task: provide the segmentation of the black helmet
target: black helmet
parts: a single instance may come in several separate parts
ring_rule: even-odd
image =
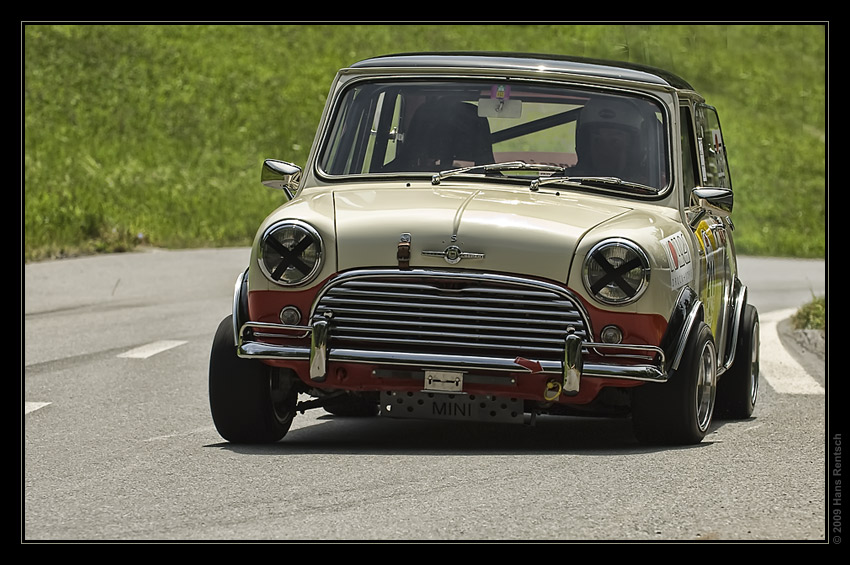
[[[628,99],[610,96],[592,98],[583,108],[576,124],[576,152],[578,159],[578,166],[583,174],[618,176],[634,181],[644,164],[644,157],[646,148],[643,139],[644,118],[636,104]],[[606,170],[605,166],[600,167],[600,160],[593,155],[593,136],[601,131],[620,132],[624,150],[624,170]]]

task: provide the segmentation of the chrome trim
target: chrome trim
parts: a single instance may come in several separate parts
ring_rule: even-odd
[[[232,324],[234,345],[238,347],[241,341],[240,330],[240,320],[238,319],[239,305],[241,291],[241,287],[244,277],[248,271],[244,271],[237,276],[234,288],[232,307]]]
[[[298,191],[300,181],[302,173],[302,169],[296,165],[283,161],[271,159],[265,159],[263,165],[261,172],[261,183],[266,186],[271,188],[283,190],[286,195],[288,200],[292,200],[294,196],[294,192]]]
[[[246,334],[256,322],[249,322],[243,326],[237,353],[239,357],[284,361],[310,361],[311,379],[315,366],[322,375],[328,363],[344,363],[399,366],[404,365],[437,369],[473,371],[492,371],[518,373],[522,372],[558,375],[565,379],[564,361],[539,360],[540,371],[533,371],[516,363],[516,358],[493,357],[466,355],[440,355],[394,351],[372,351],[322,347],[320,338],[314,350],[311,338],[311,346],[291,345],[278,345],[246,340]],[[571,342],[571,347],[579,346],[578,350],[573,350],[567,366],[577,369],[576,376],[587,376],[642,381],[665,382],[669,376],[663,370],[664,354],[662,349],[651,345],[611,344],[584,342]],[[577,356],[583,349],[592,349],[603,354],[617,355],[616,350],[629,350],[651,352],[657,355],[656,360],[642,364],[628,365],[578,362]],[[304,326],[285,326],[274,324],[261,324],[265,327],[276,326],[281,330],[290,331],[304,330]],[[326,327],[327,321],[320,320]]]
[[[563,393],[570,395],[574,395],[579,392],[580,378],[583,370],[582,347],[582,340],[572,332],[569,332],[566,338],[564,362],[563,367]]]
[[[456,245],[450,245],[442,251],[432,251],[424,250],[421,252],[423,256],[442,257],[448,263],[453,265],[458,263],[463,259],[485,259],[485,253],[471,252],[464,252]]]
[[[310,379],[314,381],[324,381],[326,376],[328,356],[327,346],[328,338],[329,324],[326,319],[318,319],[313,321],[310,350]]]
[[[249,321],[243,324],[240,329],[239,339],[240,343],[251,341],[251,337],[300,339],[309,336],[312,331],[312,326],[298,325],[287,325],[276,323],[270,323]],[[301,332],[296,334],[295,332]]]
[[[399,279],[419,279],[426,281],[432,278],[445,277],[473,282],[514,285],[534,290],[551,292],[571,302],[578,313],[588,336],[592,337],[593,333],[590,318],[579,298],[562,287],[549,282],[533,280],[514,276],[493,273],[473,272],[458,272],[435,269],[413,269],[401,272],[394,269],[350,270],[334,279],[318,293],[311,307],[311,317],[317,314],[317,309],[323,298],[333,289],[347,282],[367,278],[378,278],[391,277]]]

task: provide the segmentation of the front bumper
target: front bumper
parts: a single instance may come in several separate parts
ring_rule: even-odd
[[[581,377],[585,376],[655,382],[665,382],[668,374],[663,370],[665,358],[662,348],[646,345],[608,344],[583,341],[580,337],[570,333],[565,339],[563,361],[530,361],[514,357],[419,354],[413,352],[335,348],[328,347],[329,325],[326,320],[318,319],[309,326],[287,326],[280,324],[249,322],[243,324],[239,331],[237,353],[238,357],[282,361],[309,361],[311,381],[324,382],[329,363],[356,364],[383,366],[417,366],[440,370],[465,371],[526,372],[556,376],[564,394],[573,395],[579,393]],[[272,344],[256,338],[278,338],[282,335],[310,336],[310,346]],[[653,362],[639,363],[617,363],[612,360],[632,357],[629,353],[654,354]],[[591,351],[595,354],[612,358],[611,362],[585,362],[586,354]]]

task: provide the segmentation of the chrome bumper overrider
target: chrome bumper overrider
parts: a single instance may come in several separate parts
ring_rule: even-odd
[[[526,372],[558,375],[565,395],[578,394],[581,376],[587,376],[644,381],[665,382],[668,376],[664,369],[664,351],[654,346],[586,342],[572,333],[567,335],[564,344],[564,356],[562,361],[535,361],[520,363],[520,359],[469,355],[448,355],[338,348],[329,348],[328,320],[315,319],[311,326],[287,326],[279,324],[247,322],[240,328],[237,343],[237,355],[244,358],[309,362],[310,380],[324,382],[329,362],[357,364],[411,366],[425,367],[436,370]],[[310,346],[278,345],[255,340],[261,336],[279,338],[310,336]],[[584,362],[585,352],[592,350],[600,356],[607,356],[612,362]],[[628,357],[645,359],[644,363],[616,363]],[[649,360],[646,353],[654,353],[654,358]]]

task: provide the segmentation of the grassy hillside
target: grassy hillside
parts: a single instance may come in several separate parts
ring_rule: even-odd
[[[167,248],[248,245],[264,214],[280,202],[280,194],[259,185],[260,164],[268,157],[304,163],[333,75],[338,68],[372,55],[418,50],[496,50],[555,53],[618,59],[655,65],[682,75],[718,107],[730,154],[733,184],[736,190],[736,241],[741,254],[825,257],[826,169],[826,28],[818,25],[392,25],[27,25],[23,29],[24,258],[30,260],[82,252],[123,250],[143,243]]]

